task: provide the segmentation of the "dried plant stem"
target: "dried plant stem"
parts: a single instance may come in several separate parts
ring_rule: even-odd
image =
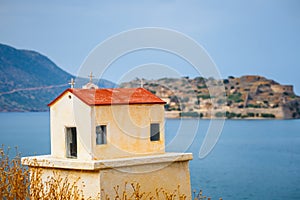
[[[43,170],[35,159],[31,161],[29,169],[21,164],[21,157],[16,147],[16,156],[12,159],[9,158],[10,147],[5,149],[3,145],[0,149],[0,199],[11,200],[27,199],[36,200],[50,200],[54,199],[61,200],[83,200],[85,199],[90,200],[92,199],[115,200],[186,200],[188,197],[180,192],[180,185],[172,192],[164,190],[166,189],[160,188],[156,189],[154,194],[144,192],[140,184],[138,183],[129,183],[125,182],[124,189],[121,189],[119,185],[113,187],[114,191],[114,194],[106,194],[103,188],[97,196],[93,198],[91,197],[85,198],[83,194],[84,182],[79,188],[78,183],[81,177],[78,177],[75,181],[71,182],[67,176],[61,176],[61,174],[57,172],[53,172],[52,176],[43,177]],[[193,194],[195,200],[207,199],[205,195],[204,197],[201,189],[197,195],[195,190]]]

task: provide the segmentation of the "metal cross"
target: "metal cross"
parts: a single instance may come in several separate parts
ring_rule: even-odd
[[[74,88],[75,82],[73,78],[71,78],[71,81],[67,84],[71,85],[71,88]]]
[[[89,76],[90,80],[90,83],[92,83],[92,81],[93,77],[94,77],[92,72],[91,71]]]
[[[144,84],[143,79],[141,79],[140,87],[143,88]]]

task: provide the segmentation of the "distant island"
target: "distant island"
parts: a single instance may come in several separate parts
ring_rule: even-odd
[[[175,78],[164,78],[156,80],[143,80],[144,87],[167,102],[165,108],[167,118],[191,117],[210,118],[246,119],[300,119],[300,97],[295,94],[291,85],[282,85],[274,81],[261,76],[248,76],[236,77],[231,76],[226,79],[220,80],[215,80],[211,78],[207,79],[202,77],[198,77],[191,79],[189,77]],[[225,96],[211,96],[206,85],[220,85],[224,85]],[[136,87],[140,85],[141,81],[138,79],[121,84],[121,87]]]
[[[300,97],[295,94],[291,85],[282,85],[274,81],[261,76],[251,76],[233,77],[231,76],[223,80],[215,80],[211,78],[198,77],[191,79],[189,77],[175,78],[164,78],[156,80],[143,80],[143,86],[154,94],[166,101],[165,109],[167,118],[189,117],[212,118],[249,119],[300,119]],[[74,76],[66,72],[59,67],[47,57],[37,52],[28,50],[20,50],[0,43],[0,112],[35,112],[48,111],[47,104],[65,89],[70,87],[68,83]],[[93,80],[98,86],[103,88],[124,87],[140,87],[141,81],[137,79],[132,81],[118,85],[106,80]],[[211,96],[206,85],[224,85],[225,97],[220,95]],[[86,76],[82,78],[76,78],[76,83],[75,87],[80,87],[87,82]]]

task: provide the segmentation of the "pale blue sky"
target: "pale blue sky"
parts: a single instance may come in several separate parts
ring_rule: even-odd
[[[294,84],[298,95],[300,95],[300,0],[254,0],[250,1],[236,0],[229,0],[225,1],[219,0],[198,0],[190,1],[186,0],[112,1],[66,1],[62,2],[57,0],[47,1],[32,1],[0,0],[0,43],[11,45],[18,48],[35,50],[49,57],[59,66],[75,75],[84,59],[95,46],[109,37],[122,31],[134,28],[149,27],[162,27],[176,30],[190,36],[205,48],[215,62],[222,76],[226,77],[230,75],[239,76],[248,74],[261,75],[274,79],[283,84]],[[122,76],[123,70],[150,62],[165,64],[176,68],[182,74],[192,77],[196,75],[192,68],[178,58],[165,53],[148,51],[141,54],[137,53],[121,59],[110,69],[105,78],[116,81]]]

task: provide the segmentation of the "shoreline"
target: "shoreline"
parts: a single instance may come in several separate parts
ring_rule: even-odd
[[[175,112],[173,111],[170,112],[166,111],[165,114],[165,119],[170,119],[168,120],[177,119],[192,119],[211,120],[236,120],[234,121],[241,120],[247,120],[251,121],[254,120],[258,121],[269,120],[300,120],[300,118],[272,118],[254,117],[236,118],[232,118],[220,117],[222,118],[214,117],[203,117],[197,116],[193,117],[187,116],[180,116],[180,112],[176,111]],[[6,114],[23,113],[51,113],[48,111],[9,111],[7,112],[0,112],[0,116],[2,114]]]
[[[252,117],[247,111],[241,112],[237,112],[239,115],[239,117],[234,116],[228,117],[226,115],[231,113],[232,112],[217,110],[219,111],[209,112],[191,112],[171,111],[165,111],[165,118],[168,119],[177,119],[181,118],[188,119],[201,119],[212,120],[210,119],[217,120],[223,120],[221,119],[230,120],[287,120],[300,119],[300,118],[286,117],[283,116],[287,116],[283,114],[279,116],[281,117],[276,117],[276,115],[272,114],[272,112],[268,113],[264,113],[260,111],[256,111],[256,114],[252,113]],[[215,117],[216,113],[222,113],[221,117],[216,116]]]

